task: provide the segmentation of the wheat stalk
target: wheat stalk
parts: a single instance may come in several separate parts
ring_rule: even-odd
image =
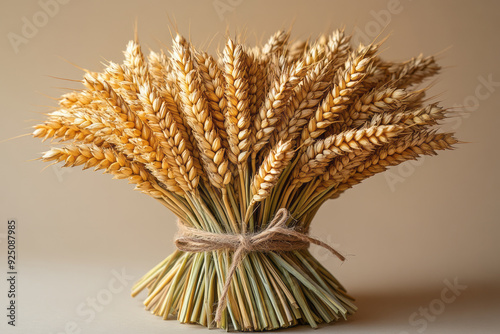
[[[324,169],[329,165],[332,159],[343,154],[358,150],[369,151],[373,149],[374,145],[380,145],[389,141],[389,139],[396,136],[402,131],[402,127],[394,125],[382,125],[356,130],[351,130],[343,132],[337,135],[332,135],[322,140],[317,141],[312,145],[307,148],[305,152],[301,155],[292,175],[292,185],[300,184],[309,182],[315,177],[323,173]]]
[[[440,71],[441,67],[437,64],[433,56],[424,57],[421,53],[418,57],[410,59],[410,60],[400,64],[395,64],[386,69],[386,76],[387,80],[395,81],[399,87],[403,88],[420,83],[426,79],[435,75]]]
[[[197,141],[206,172],[211,183],[218,188],[221,189],[230,182],[231,176],[221,139],[216,129],[211,115],[209,111],[207,102],[202,94],[200,80],[195,70],[194,70],[190,51],[183,43],[184,41],[178,36],[174,42],[173,60],[176,66],[176,70],[178,82],[182,89],[181,97],[185,107],[184,112],[189,125],[193,129],[193,133]]]
[[[252,182],[252,192],[251,205],[257,202],[263,201],[265,199],[270,195],[272,189],[278,181],[284,169],[287,167],[294,155],[292,141],[283,142],[281,140],[269,153],[264,160],[258,171],[255,175]]]
[[[227,101],[227,105],[225,117],[229,143],[233,158],[233,163],[239,166],[243,165],[246,166],[246,162],[250,153],[250,128],[251,117],[248,93],[249,95],[248,72],[246,56],[241,45],[235,45],[231,39],[228,39],[223,55],[224,72],[225,80],[225,96]]]
[[[339,113],[348,107],[352,102],[350,97],[356,90],[365,76],[368,67],[373,60],[371,56],[375,53],[376,49],[371,46],[362,49],[359,53],[354,55],[353,58],[348,60],[344,66],[344,69],[339,72],[335,79],[334,87],[323,100],[323,101],[309,121],[307,125],[303,130],[301,136],[301,144],[310,145],[314,139],[318,137],[324,132],[326,128],[332,124]]]
[[[253,160],[257,154],[268,142],[279,121],[293,90],[302,79],[306,69],[301,61],[289,67],[285,65],[283,66],[285,67],[280,75],[276,77],[267,97],[254,120],[254,128],[256,141],[253,147]]]

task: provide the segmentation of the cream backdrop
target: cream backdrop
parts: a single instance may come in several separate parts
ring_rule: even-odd
[[[344,25],[360,41],[390,35],[383,48],[382,56],[388,59],[404,60],[419,54],[437,54],[443,70],[428,93],[444,105],[462,111],[444,128],[456,131],[459,139],[468,143],[457,145],[457,149],[398,167],[372,178],[323,206],[313,224],[312,233],[335,245],[344,253],[353,255],[343,265],[317,247],[312,250],[358,300],[359,312],[350,320],[320,330],[342,333],[444,333],[492,333],[498,329],[500,265],[499,178],[500,159],[497,140],[500,116],[500,47],[498,42],[500,7],[496,1],[261,1],[239,0],[179,1],[90,1],[24,0],[2,1],[0,9],[1,55],[0,140],[28,133],[32,124],[57,105],[53,99],[70,89],[79,88],[83,72],[73,65],[99,71],[104,60],[121,61],[126,42],[133,38],[134,22],[138,24],[139,38],[144,48],[158,49],[170,45],[170,31],[175,26],[197,46],[207,47],[213,54],[226,35],[245,34],[248,42],[262,41],[278,29],[293,26],[293,38],[308,38]],[[133,300],[129,295],[132,283],[174,250],[175,216],[149,197],[133,191],[128,182],[112,180],[110,176],[78,169],[65,170],[32,160],[51,145],[29,137],[0,142],[1,161],[0,186],[0,327],[2,333],[163,333],[169,331],[205,331],[202,327],[162,321],[142,309],[143,294]],[[17,218],[18,275],[16,328],[7,325],[6,234],[8,218]],[[464,286],[451,304],[438,303],[447,280]],[[432,314],[417,324],[410,322],[413,313],[430,306]],[[92,300],[105,295],[109,298],[92,306]],[[111,282],[117,283],[111,294],[105,294]],[[292,330],[310,332],[307,326]]]

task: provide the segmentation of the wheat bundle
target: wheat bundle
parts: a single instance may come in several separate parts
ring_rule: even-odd
[[[86,89],[62,95],[58,110],[49,114],[46,121],[34,127],[33,136],[63,143],[42,155],[44,161],[62,162],[64,167],[80,166],[102,170],[136,185],[137,189],[159,201],[177,215],[180,224],[176,244],[178,249],[144,276],[133,288],[132,296],[147,288],[146,309],[165,319],[173,313],[180,322],[245,331],[269,330],[301,324],[317,327],[319,323],[336,321],[357,310],[346,290],[307,250],[311,242],[325,247],[342,259],[337,251],[308,235],[311,222],[321,205],[363,180],[402,162],[450,148],[457,142],[452,133],[439,133],[436,126],[448,113],[436,103],[426,104],[426,88],[415,88],[424,80],[440,70],[433,57],[420,56],[402,63],[387,62],[379,57],[379,44],[353,46],[342,29],[313,41],[289,43],[289,32],[279,31],[263,46],[251,48],[228,37],[218,60],[197,48],[181,36],[176,36],[169,54],[152,52],[145,57],[137,41],[128,42],[123,64],[111,63],[100,73],[86,71],[83,81]]]

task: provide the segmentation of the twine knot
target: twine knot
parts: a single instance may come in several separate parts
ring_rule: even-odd
[[[253,251],[264,252],[271,252],[290,251],[303,249],[307,249],[311,243],[318,245],[330,251],[342,261],[345,260],[344,256],[327,244],[306,234],[285,225],[290,215],[286,208],[281,208],[276,213],[272,221],[262,230],[258,232],[246,234],[226,234],[214,233],[189,227],[178,221],[178,232],[175,242],[176,247],[181,251],[192,252],[201,252],[221,250],[233,250],[234,252],[231,264],[228,269],[228,273],[221,294],[218,304],[215,317],[215,322],[220,322],[224,310],[227,302],[227,296],[232,278],[237,268],[246,254]]]
[[[249,252],[254,250],[254,248],[250,240],[251,239],[247,237],[243,234],[240,234],[238,235],[239,239],[239,248],[243,249],[242,250],[242,251]]]

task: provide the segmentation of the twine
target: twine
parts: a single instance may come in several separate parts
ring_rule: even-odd
[[[278,210],[273,219],[266,228],[258,232],[249,234],[227,234],[213,233],[198,229],[187,227],[178,220],[178,234],[175,240],[175,245],[179,250],[189,252],[201,252],[221,250],[230,250],[234,251],[232,262],[228,269],[228,273],[218,304],[215,317],[215,322],[220,322],[222,315],[227,303],[227,295],[233,275],[246,254],[253,251],[260,252],[271,252],[290,251],[303,249],[307,249],[311,243],[322,247],[330,251],[342,261],[345,260],[344,256],[324,242],[300,232],[292,228],[287,227],[286,224],[290,214],[286,209],[282,208]]]

